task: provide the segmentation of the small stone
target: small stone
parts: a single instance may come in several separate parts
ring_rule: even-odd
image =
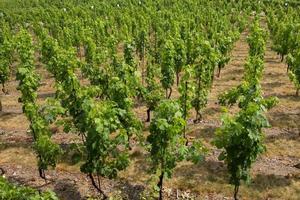
[[[51,179],[51,176],[50,175],[46,175],[46,179]]]

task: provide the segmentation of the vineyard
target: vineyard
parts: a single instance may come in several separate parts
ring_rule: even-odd
[[[76,200],[84,199],[173,200],[177,199],[214,200],[300,200],[300,3],[295,0],[263,0],[259,1],[237,0],[26,0],[0,0],[0,93],[0,200]]]

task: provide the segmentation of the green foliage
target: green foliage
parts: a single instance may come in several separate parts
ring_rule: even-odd
[[[222,94],[218,97],[220,105],[224,105],[231,106],[235,104],[235,103],[239,103],[239,108],[245,108],[248,104],[248,103],[252,101],[256,102],[257,98],[261,99],[261,90],[260,81],[262,77],[264,68],[264,58],[265,42],[263,29],[259,28],[259,23],[257,20],[252,27],[248,38],[248,42],[250,47],[249,52],[249,56],[244,66],[244,72],[243,83],[234,88],[233,88],[226,92]]]
[[[273,5],[274,7],[276,6],[277,10],[272,7],[266,9],[268,26],[272,36],[273,44],[272,48],[279,54],[281,55],[283,62],[284,57],[295,50],[299,49],[299,18],[298,11],[297,7],[290,6],[293,2],[288,2],[287,6],[277,5]]]
[[[263,113],[265,109],[262,105],[254,103],[250,103],[246,108],[242,110],[234,117],[224,117],[222,127],[217,130],[216,134],[216,138],[214,142],[218,149],[224,149],[224,150],[219,157],[220,160],[225,160],[227,165],[230,176],[230,182],[236,186],[240,186],[240,180],[249,181],[250,174],[250,170],[252,165],[256,160],[259,154],[260,154],[265,150],[265,146],[263,144],[263,137],[262,129],[270,126],[267,119]]]
[[[180,94],[179,101],[182,111],[183,117],[185,120],[187,119],[189,115],[189,111],[191,110],[192,106],[192,102],[193,96],[195,93],[195,87],[193,83],[194,72],[191,66],[186,66],[186,67],[184,70],[184,74],[180,82],[179,88],[178,90]]]
[[[196,112],[196,117],[195,122],[199,122],[202,118],[201,112],[206,106],[208,99],[208,97],[209,91],[212,85],[214,73],[215,66],[217,61],[217,55],[216,53],[208,41],[200,39],[200,45],[198,55],[194,69],[193,76],[194,74],[194,81],[195,93],[192,100],[192,105]]]
[[[126,103],[126,96],[110,97],[116,101],[95,101],[90,94],[90,89],[81,86],[78,79],[75,74],[75,70],[77,65],[76,59],[73,52],[61,49],[55,46],[51,49],[55,49],[53,56],[47,64],[49,70],[55,77],[57,84],[58,92],[58,98],[61,98],[62,107],[67,110],[72,119],[73,124],[83,137],[87,155],[84,163],[81,167],[81,171],[88,174],[95,188],[106,197],[101,188],[101,183],[97,184],[93,175],[111,178],[116,178],[118,171],[125,169],[129,163],[126,145],[128,140],[126,133],[130,127],[127,123],[133,123],[134,121],[130,114],[126,110],[131,103]],[[116,91],[123,92],[124,88],[120,88],[119,85],[113,85]],[[118,83],[119,77],[111,80]],[[129,120],[124,122],[121,119]],[[113,94],[112,91],[107,94]],[[118,100],[117,98],[124,98]]]
[[[40,52],[41,50],[41,60],[44,64],[45,63],[49,62],[50,58],[54,55],[55,51],[54,46],[55,48],[56,42],[56,40],[52,40],[48,37],[50,36],[46,36],[46,33],[42,33],[44,34],[41,36]]]
[[[136,66],[134,58],[134,47],[132,43],[133,42],[127,42],[126,44],[125,42],[124,53],[124,60],[127,65],[131,65],[130,66],[135,68]]]
[[[264,152],[265,148],[263,141],[263,129],[270,126],[264,112],[276,105],[277,99],[271,97],[267,99],[263,99],[260,83],[264,67],[264,60],[265,42],[263,30],[259,28],[259,21],[255,21],[254,25],[252,26],[248,41],[250,48],[249,53],[249,57],[245,65],[244,82],[238,86],[221,95],[219,98],[219,104],[231,106],[238,102],[240,110],[234,117],[227,116],[223,117],[222,125],[216,132],[214,143],[216,147],[223,150],[219,157],[219,160],[224,160],[227,165],[227,168],[230,175],[230,183],[235,186],[234,198],[238,200],[237,195],[242,181],[249,182],[250,176],[250,170],[252,165],[260,154]]]
[[[93,64],[95,62],[96,56],[96,48],[97,48],[95,43],[94,42],[92,38],[88,37],[86,38],[85,47],[85,59],[88,64]]]
[[[126,135],[120,133],[112,139],[110,135],[120,127],[120,122],[117,116],[119,110],[110,103],[109,102],[95,105],[88,101],[85,101],[82,105],[88,115],[88,119],[81,119],[86,120],[77,125],[82,125],[81,130],[85,124],[92,130],[88,131],[86,137],[86,142],[85,144],[87,149],[88,155],[86,162],[82,165],[81,170],[85,173],[90,174],[94,173],[101,176],[110,178],[114,178],[117,176],[117,172],[126,168],[129,162],[128,157],[126,152],[122,152],[117,146],[126,144]]]
[[[242,101],[244,95],[245,97],[246,95],[249,90],[249,85],[247,82],[243,82],[245,83],[241,84],[238,86],[227,91],[218,97],[219,103],[220,105],[225,106],[232,106],[237,103]]]
[[[109,81],[108,89],[115,90],[116,90],[114,84],[115,85],[119,84],[121,88],[122,87],[126,88],[125,91],[119,91],[121,92],[129,98],[132,98],[138,95],[140,95],[142,88],[141,82],[135,67],[134,65],[132,66],[120,61],[114,56],[112,65],[110,68],[110,73],[109,76],[118,78],[112,81]],[[115,98],[120,100],[115,100],[116,102],[123,101],[118,97]],[[107,92],[107,96],[110,96],[109,92],[108,94]],[[120,108],[126,108],[124,107],[120,106],[122,107]],[[132,99],[129,100],[132,101]]]
[[[19,100],[23,105],[23,111],[30,122],[30,128],[34,141],[34,147],[33,147],[37,154],[38,160],[38,166],[41,178],[45,178],[44,170],[48,170],[48,166],[55,167],[59,156],[61,151],[58,145],[53,143],[50,138],[51,136],[51,132],[49,128],[49,123],[44,117],[40,115],[39,108],[37,104],[37,92],[40,80],[38,75],[35,73],[35,69],[33,57],[33,48],[32,44],[31,37],[25,30],[21,30],[18,34],[16,38],[16,42],[17,50],[20,60],[20,65],[17,72],[17,80],[19,80],[19,85],[17,89],[21,91],[22,96]]]
[[[174,42],[175,54],[174,59],[175,69],[177,81],[177,87],[179,83],[179,75],[186,63],[187,58],[186,57],[186,47],[183,40],[178,36],[174,39]]]
[[[163,99],[163,94],[161,86],[156,82],[155,78],[157,74],[155,66],[150,61],[147,65],[146,74],[146,86],[144,94],[144,100],[146,103],[148,109],[147,112],[148,116],[146,121],[150,121],[150,112],[154,110],[157,106],[159,102]]]
[[[147,42],[148,40],[146,30],[145,30],[142,28],[136,38],[136,42],[135,40],[136,45],[136,49],[139,56],[140,60],[144,60],[146,54]]]
[[[129,86],[124,83],[119,77],[112,77],[111,80],[108,93],[110,99],[117,103],[118,106],[122,109],[127,110],[133,106],[133,100],[131,99],[130,90]]]
[[[235,33],[233,33],[228,36],[227,36],[223,33],[224,34],[218,33],[220,34],[216,34],[215,38],[218,49],[219,56],[218,57],[218,65],[219,71],[218,76],[220,76],[221,71],[230,60],[230,56],[229,54],[233,47],[233,46],[235,39]]]
[[[176,165],[176,162],[183,160],[187,151],[187,149],[185,145],[185,141],[181,133],[184,127],[185,122],[182,116],[181,110],[179,104],[170,100],[166,100],[161,102],[155,110],[155,114],[153,119],[150,125],[150,134],[146,140],[151,144],[151,151],[150,149],[152,163],[155,170],[159,170],[164,173],[169,177],[171,176],[172,172]]]
[[[133,102],[133,98],[138,95],[141,91],[142,86],[141,86],[135,67],[124,63],[118,63],[116,60],[112,68],[114,69],[111,75],[111,79],[109,80],[109,84],[107,90],[107,95],[109,99],[116,103],[116,104],[120,110],[119,119],[123,127],[126,131],[129,138],[134,134],[132,133],[138,133],[141,129],[141,124],[139,120],[135,115],[132,110],[134,101]]]
[[[186,140],[182,132],[184,127],[186,123],[182,115],[180,105],[176,101],[168,100],[163,100],[158,106],[155,110],[155,114],[153,119],[150,124],[150,134],[147,138],[147,140],[150,144],[150,153],[152,164],[152,169],[154,174],[160,173],[159,180],[157,187],[159,191],[159,199],[162,199],[163,180],[165,176],[169,178],[172,176],[173,170],[178,162],[185,159],[190,160],[197,162],[201,161],[203,157],[200,155],[205,151],[200,141],[195,141],[193,146],[186,146]]]
[[[248,37],[247,36],[247,41],[249,45],[250,49],[249,50],[249,56],[258,56],[262,58],[263,60],[264,55],[267,36],[267,33],[260,27],[259,22],[257,19],[255,19],[252,26],[250,28],[250,33]]]
[[[66,112],[66,111],[63,107],[62,108],[58,99],[48,98],[47,100],[46,98],[46,103],[43,105],[41,107],[39,111],[39,112],[48,123],[55,123],[55,121],[58,125],[60,120],[58,120],[59,115],[64,116]]]
[[[174,58],[176,54],[174,47],[174,46],[171,41],[172,40],[167,40],[162,51],[162,57],[161,72],[162,76],[161,79],[162,87],[166,90],[171,89],[174,83],[175,73],[175,62]]]
[[[186,50],[187,64],[191,65],[194,64],[197,57],[197,47],[196,38],[198,37],[195,37],[194,33],[187,32],[189,33],[187,33],[188,35],[186,41]]]
[[[296,89],[296,93],[297,97],[299,95],[300,85],[300,50],[298,50],[298,51],[293,54],[295,55],[289,55],[290,60],[289,65],[290,65],[289,76],[290,79],[294,85]]]
[[[41,193],[37,191],[27,187],[20,186],[16,186],[10,183],[2,177],[0,177],[0,199],[11,200],[58,200],[58,199],[54,193],[49,191],[48,191]]]
[[[257,56],[250,56],[247,60],[244,66],[244,78],[243,76],[244,81],[248,82],[249,84],[254,85],[258,84],[261,79],[263,75],[264,65],[264,60],[260,58]]]
[[[277,26],[278,31],[274,34],[274,43],[272,49],[274,50],[282,56],[282,58],[288,54],[291,49],[292,46],[294,41],[293,40],[292,30],[293,32],[293,26],[291,22],[285,22],[287,21],[283,22],[282,22],[277,25],[278,27]]]
[[[243,79],[244,79],[244,82],[236,87],[229,90],[222,94],[218,97],[219,103],[220,104],[224,106],[226,105],[228,106],[232,106],[237,103],[238,103],[240,108],[242,108],[246,106],[249,102],[250,101],[256,101],[258,96],[259,98],[261,95],[261,89],[259,83],[263,75],[264,63],[262,59],[256,56],[252,57],[249,57],[244,67],[245,71]]]
[[[4,39],[3,43],[0,43],[1,47],[0,52],[0,83],[3,87],[3,92],[6,93],[4,86],[7,81],[9,80],[10,74],[10,67],[12,63],[13,59],[13,41],[9,41],[8,39]]]

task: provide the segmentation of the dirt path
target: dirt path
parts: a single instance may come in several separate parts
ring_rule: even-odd
[[[299,176],[300,170],[294,167],[294,165],[300,162],[300,98],[295,96],[295,89],[288,77],[286,69],[287,68],[286,64],[280,62],[280,58],[275,52],[271,50],[272,43],[269,39],[267,43],[267,48],[265,56],[265,68],[262,83],[263,92],[265,97],[276,96],[279,100],[278,105],[268,112],[268,118],[272,127],[265,130],[266,134],[266,139],[267,151],[262,160],[259,161],[257,165],[265,169],[265,173],[281,176]]]
[[[261,160],[258,161],[254,169],[260,171],[264,171],[265,174],[274,175],[280,177],[289,177],[294,176],[299,177],[300,171],[293,166],[300,162],[300,110],[300,98],[295,96],[295,89],[288,77],[286,64],[280,62],[280,57],[271,49],[272,45],[272,41],[269,39],[266,46],[265,61],[265,68],[263,78],[261,83],[264,94],[265,97],[274,96],[278,98],[279,102],[273,109],[269,111],[267,115],[272,127],[265,130],[267,151],[264,155]],[[262,26],[267,28],[266,21],[262,19]]]

